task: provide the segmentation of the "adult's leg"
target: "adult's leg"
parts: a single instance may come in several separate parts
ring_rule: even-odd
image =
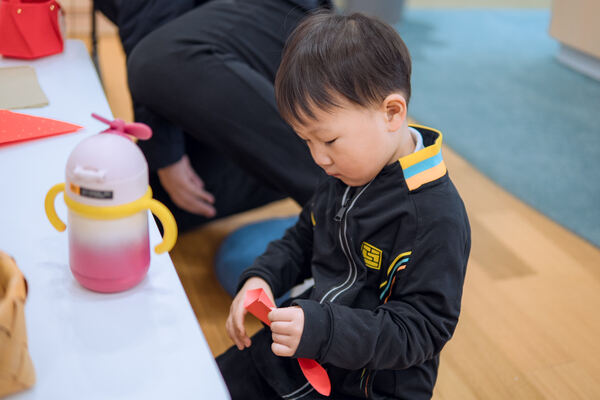
[[[189,133],[200,143],[233,161],[263,185],[279,193],[291,196],[302,204],[311,196],[321,172],[312,161],[306,148],[289,127],[279,116],[274,99],[273,82],[285,39],[304,15],[304,11],[281,0],[215,0],[193,10],[163,26],[149,35],[136,46],[129,59],[128,68],[131,92],[135,101]],[[244,201],[238,190],[225,179],[218,183],[230,188],[229,195],[240,202]],[[203,179],[220,165],[210,165],[207,169],[196,170]]]
[[[150,32],[162,25],[192,9],[198,5],[205,3],[207,0],[128,0],[124,1],[120,0],[93,0],[95,8],[99,10],[112,22],[119,27],[119,33],[125,53],[128,55],[138,42]]]

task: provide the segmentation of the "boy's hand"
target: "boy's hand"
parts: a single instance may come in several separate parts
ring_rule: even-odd
[[[271,322],[272,340],[273,338],[272,350],[275,355],[290,357],[294,355],[300,342],[304,326],[304,314],[302,308],[295,306],[293,307],[279,308],[271,311],[268,316]]]
[[[257,277],[252,277],[247,280],[233,300],[230,308],[230,312],[226,322],[226,329],[229,336],[240,351],[247,347],[250,347],[251,341],[246,332],[244,324],[245,315],[247,314],[247,310],[244,307],[244,301],[247,290],[262,288],[273,303],[275,303],[271,289],[267,282],[261,278]]]

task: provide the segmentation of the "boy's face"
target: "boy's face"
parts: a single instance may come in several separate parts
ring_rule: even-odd
[[[361,186],[371,181],[382,169],[386,165],[395,162],[399,144],[398,140],[399,136],[390,125],[389,116],[384,107],[380,109],[359,107],[344,100],[343,105],[327,112],[317,109],[313,109],[315,120],[307,119],[303,125],[296,124],[292,126],[299,137],[305,141],[309,148],[313,159],[326,173],[339,179],[350,186]]]

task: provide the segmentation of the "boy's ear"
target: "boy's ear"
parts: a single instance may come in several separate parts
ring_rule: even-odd
[[[386,122],[390,131],[397,131],[402,125],[406,121],[407,113],[407,109],[405,97],[398,93],[392,93],[385,98],[383,102],[383,108],[385,112],[386,118]]]

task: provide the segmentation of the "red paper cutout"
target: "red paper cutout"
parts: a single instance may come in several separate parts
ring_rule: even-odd
[[[311,359],[297,358],[299,365],[305,377],[317,392],[325,396],[329,396],[331,392],[331,385],[330,380],[326,371],[319,363]],[[270,321],[268,318],[268,314],[272,309],[276,308],[262,288],[247,290],[244,301],[244,308],[254,315],[266,324],[270,326]]]
[[[304,375],[316,391],[321,394],[325,396],[329,396],[331,392],[331,383],[329,379],[328,375],[326,371],[319,363],[312,359],[302,358],[298,358],[298,362],[301,369]]]
[[[17,142],[45,137],[74,132],[83,127],[76,125],[56,120],[28,115],[14,112],[7,110],[0,110],[0,144],[12,143]]]
[[[245,297],[244,306],[247,310],[266,324],[270,326],[270,321],[268,318],[268,314],[275,306],[266,294],[262,288],[247,290]]]

